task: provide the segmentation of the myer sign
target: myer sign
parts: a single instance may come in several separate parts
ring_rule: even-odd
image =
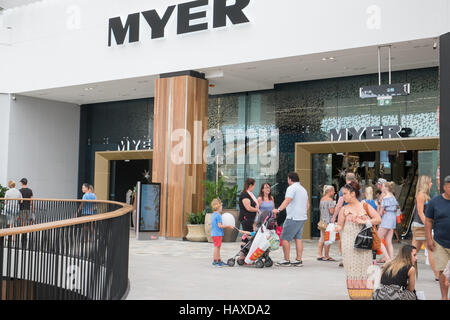
[[[209,29],[208,23],[194,20],[206,18],[208,14],[213,14],[213,28],[227,27],[227,18],[234,24],[248,23],[249,21],[243,10],[249,5],[250,0],[197,0],[167,7],[163,14],[160,15],[155,9],[137,13],[129,14],[124,25],[120,17],[116,17],[109,19],[108,46],[112,46],[112,36],[114,36],[117,45],[124,44],[128,33],[128,43],[138,42],[140,39],[140,27],[141,21],[147,24],[151,31],[151,39],[164,38],[166,27],[170,19],[176,12],[177,34],[180,35]],[[212,12],[208,12],[208,5],[213,2],[213,8]]]
[[[345,141],[362,140],[365,136],[365,139],[381,139],[402,138],[404,135],[409,133],[410,129],[404,128],[403,129],[399,126],[374,126],[372,127],[363,127],[359,129],[353,128],[344,128],[339,130],[335,129],[330,129],[331,141]]]

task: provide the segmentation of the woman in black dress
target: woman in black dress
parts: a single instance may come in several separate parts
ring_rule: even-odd
[[[250,232],[253,232],[253,226],[259,207],[257,200],[253,193],[253,190],[256,184],[255,180],[251,178],[247,178],[244,183],[244,187],[239,197],[239,205],[240,211],[239,216],[239,220],[242,226],[242,230]],[[246,235],[243,235],[241,245],[241,249],[247,244],[250,239],[250,237]],[[245,259],[245,253],[241,252],[240,257],[241,260]]]
[[[415,292],[415,279],[417,276],[417,251],[416,247],[409,245],[405,245],[401,249],[397,257],[385,265],[382,272],[380,287],[374,291],[372,299],[375,300],[416,300],[417,298]]]
[[[253,193],[254,188],[256,183],[254,179],[250,178],[247,178],[244,183],[244,187],[239,197],[239,205],[240,211],[239,216],[239,220],[241,223],[244,231],[248,231],[253,232],[253,225],[256,215],[259,210],[259,208],[257,200]]]

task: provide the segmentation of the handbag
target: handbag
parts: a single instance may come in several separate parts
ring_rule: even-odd
[[[405,289],[398,285],[381,285],[379,286],[381,287],[374,291],[372,298],[372,300],[417,300],[417,296],[416,296],[415,292]]]
[[[376,226],[372,226],[372,249],[373,251],[377,251],[381,249],[381,240],[378,235]],[[369,215],[368,205],[365,201],[363,204],[363,206],[367,214]]]
[[[322,231],[325,231],[328,225],[327,223],[322,220],[321,219],[318,223],[318,229]]]
[[[425,227],[413,227],[413,236],[417,239],[419,240],[424,239],[426,238]]]
[[[354,248],[369,250],[372,250],[373,241],[372,232],[372,227],[368,227],[364,226],[360,232],[357,235],[355,239]]]

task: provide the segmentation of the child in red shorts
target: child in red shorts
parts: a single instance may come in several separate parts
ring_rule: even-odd
[[[224,226],[222,220],[222,204],[220,199],[214,199],[211,203],[211,207],[214,211],[212,216],[211,225],[211,235],[213,240],[214,246],[213,266],[218,266],[222,267],[228,265],[221,261],[220,255],[220,251],[222,242],[222,238],[224,234],[223,229],[228,228],[233,229],[233,226]]]

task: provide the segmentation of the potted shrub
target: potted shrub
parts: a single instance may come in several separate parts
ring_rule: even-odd
[[[238,195],[238,186],[236,185],[229,187],[225,186],[225,183],[222,176],[216,184],[214,181],[204,181],[205,186],[206,190],[205,195],[206,208],[208,208],[209,213],[206,214],[205,221],[205,230],[208,242],[212,242],[211,231],[211,223],[212,211],[210,208],[211,201],[216,198],[218,198],[222,201],[223,213],[228,213],[232,214],[235,220],[235,225],[238,229],[240,225],[238,220],[239,212],[236,208]],[[224,232],[223,242],[235,242],[238,235],[238,231],[234,229],[233,230],[225,229]]]
[[[186,235],[186,239],[190,241],[200,242],[204,242],[208,240],[207,239],[205,231],[205,224],[204,226],[205,220],[206,210],[202,211],[204,212],[192,213],[188,214],[186,223],[188,230],[188,234]]]

